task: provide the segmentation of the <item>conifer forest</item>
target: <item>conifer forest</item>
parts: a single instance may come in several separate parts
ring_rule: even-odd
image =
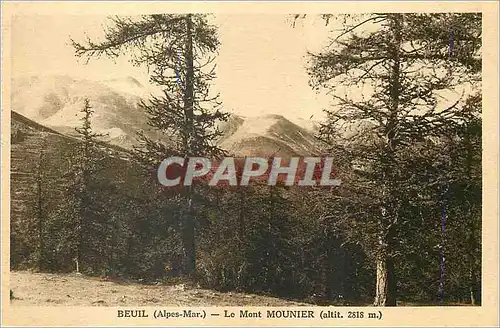
[[[219,52],[232,47],[221,37],[215,14],[181,13],[108,17],[99,37],[67,37],[67,46],[81,65],[126,59],[134,66],[148,71],[148,84],[157,91],[141,96],[126,93],[124,88],[59,76],[50,81],[42,77],[13,81],[11,123],[11,225],[10,238],[11,270],[47,273],[78,273],[84,276],[131,280],[145,284],[167,284],[177,280],[220,292],[252,293],[319,305],[397,306],[406,305],[481,305],[482,164],[482,26],[480,13],[398,13],[274,15],[286,33],[300,33],[313,22],[328,32],[317,49],[303,49],[303,67],[309,85],[303,86],[329,102],[320,118],[315,116],[302,125],[288,118],[286,110],[253,117],[237,114],[225,105],[225,94],[238,88],[251,95],[253,91],[242,80],[231,90],[217,89]],[[292,185],[254,181],[245,186],[213,185],[202,179],[190,185],[166,187],[158,182],[157,172],[161,161],[172,156],[214,159],[258,157],[266,158],[331,157],[338,185]],[[275,53],[275,65],[288,65],[287,60]],[[129,77],[123,85],[139,88],[140,83]],[[252,75],[273,74],[264,68]],[[277,85],[266,90],[270,95],[281,87]],[[265,113],[267,99],[258,99]]]

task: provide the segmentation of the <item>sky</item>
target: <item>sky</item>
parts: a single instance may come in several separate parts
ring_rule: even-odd
[[[301,118],[318,120],[322,118],[322,111],[328,104],[328,98],[323,94],[317,94],[308,85],[308,78],[305,67],[307,51],[318,51],[326,42],[334,26],[325,27],[324,22],[319,19],[309,19],[293,28],[285,15],[271,14],[220,14],[213,19],[219,27],[221,46],[217,62],[217,78],[215,88],[220,94],[226,110],[243,116],[256,116],[266,114],[281,114],[290,119]],[[83,41],[86,36],[99,39],[107,20],[105,16],[89,15],[36,16],[15,16],[12,26],[12,71],[14,76],[61,74],[96,80],[133,76],[142,83],[147,83],[147,71],[143,68],[133,67],[125,57],[118,58],[115,62],[106,58],[92,59],[86,66],[83,60],[75,57],[73,49],[69,44],[70,37],[78,41]]]

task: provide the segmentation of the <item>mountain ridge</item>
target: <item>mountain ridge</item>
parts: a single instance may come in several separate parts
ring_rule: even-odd
[[[162,140],[161,133],[151,130],[147,123],[147,115],[138,108],[138,103],[149,92],[138,80],[130,76],[123,79],[113,79],[98,81],[86,79],[77,79],[67,75],[54,75],[42,77],[36,76],[19,78],[13,82],[12,103],[12,110],[39,124],[65,135],[75,136],[75,127],[80,126],[80,112],[84,98],[88,98],[95,112],[91,120],[94,130],[105,135],[102,141],[126,149],[131,149],[138,143],[137,132],[141,130],[151,139]],[[269,155],[281,152],[291,155],[306,155],[316,150],[316,141],[311,130],[301,126],[279,114],[270,114],[246,117],[241,115],[231,114],[228,122],[219,122],[217,126],[224,133],[216,142],[218,146],[238,155],[245,156],[256,154]]]

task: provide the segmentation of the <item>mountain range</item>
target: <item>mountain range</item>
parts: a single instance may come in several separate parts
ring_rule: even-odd
[[[41,125],[65,135],[75,136],[74,128],[80,126],[81,110],[84,98],[89,98],[94,114],[91,121],[94,131],[104,134],[103,141],[129,150],[137,144],[136,133],[142,129],[147,136],[156,139],[161,139],[161,135],[151,130],[147,123],[147,116],[138,106],[138,101],[146,99],[148,95],[155,92],[153,88],[143,85],[133,77],[97,81],[73,78],[69,76],[54,75],[52,76],[37,76],[16,78],[12,82],[12,93],[11,98],[12,110]],[[280,115],[271,114],[255,117],[248,117],[232,114],[226,122],[219,122],[218,127],[224,133],[217,142],[220,147],[237,156],[308,155],[316,151],[316,142],[314,135],[317,125],[314,121],[298,120],[292,121]]]

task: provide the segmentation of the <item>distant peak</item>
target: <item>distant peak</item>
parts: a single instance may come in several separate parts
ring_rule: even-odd
[[[278,114],[265,114],[267,115],[263,115],[262,117],[271,119],[280,120],[287,119],[283,116]]]
[[[127,76],[125,79],[126,82],[132,84],[133,84],[139,87],[142,87],[142,84],[135,78],[131,76]]]
[[[125,76],[127,77],[119,78],[108,79],[106,80],[101,80],[101,82],[112,85],[113,86],[122,86],[129,87],[131,86],[135,88],[143,88],[144,86],[137,79],[132,76]]]

